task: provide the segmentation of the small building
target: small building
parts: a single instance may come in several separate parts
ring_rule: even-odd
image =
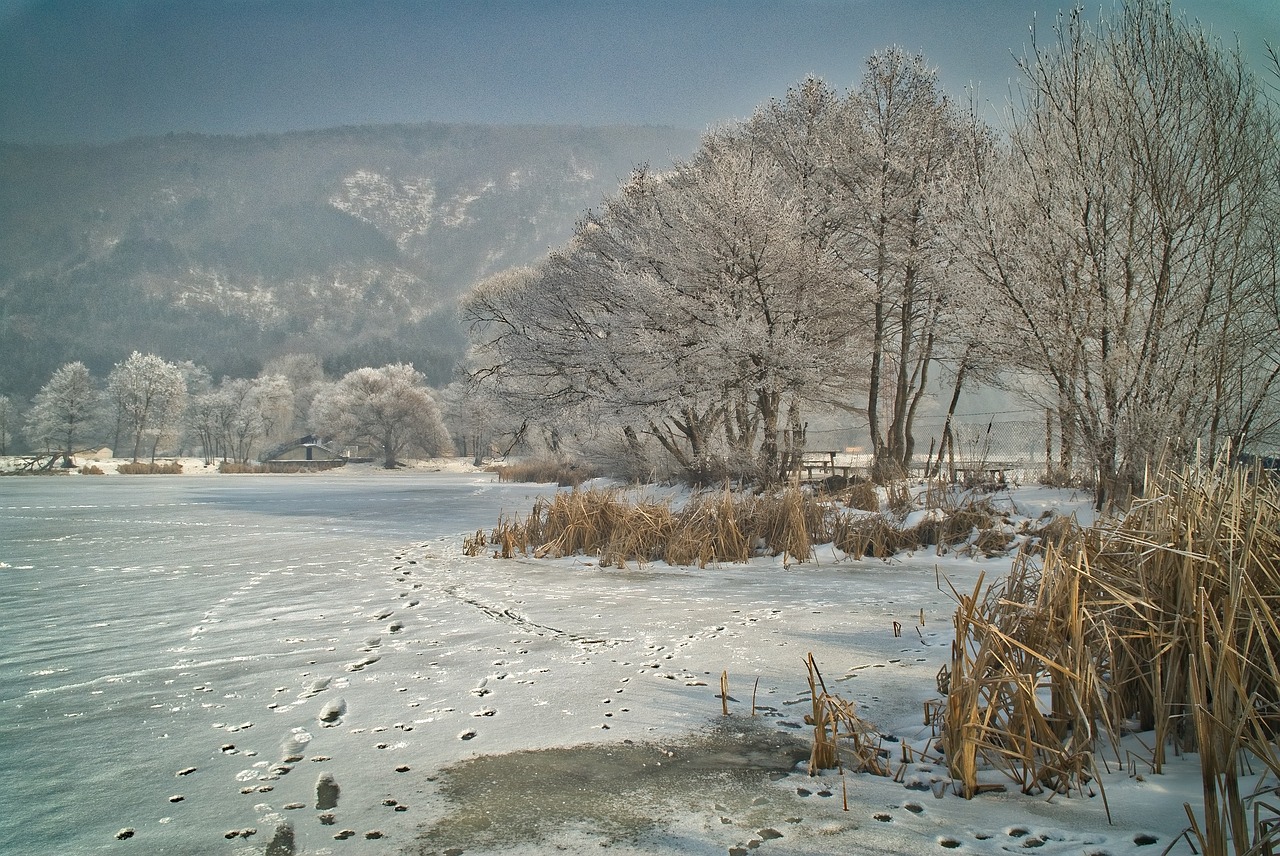
[[[348,457],[312,434],[304,437],[284,443],[263,454],[261,462],[271,471],[292,471],[300,469],[328,469],[342,466],[347,463]]]

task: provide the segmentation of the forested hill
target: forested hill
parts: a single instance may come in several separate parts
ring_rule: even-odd
[[[482,276],[533,260],[568,239],[574,223],[642,162],[659,167],[694,150],[696,132],[652,127],[479,126],[434,124],[362,127],[246,137],[172,135],[91,147],[0,145],[0,393],[31,395],[66,361],[81,360],[99,377],[134,350],[205,365],[214,375],[254,376],[263,360],[287,352],[318,353],[332,374],[363,365],[410,360],[436,383],[446,382],[464,342],[455,310],[457,296]]]

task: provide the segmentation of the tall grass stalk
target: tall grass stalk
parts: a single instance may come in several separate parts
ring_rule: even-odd
[[[1280,792],[1280,620],[1280,489],[1263,473],[1223,465],[1159,473],[1149,482],[1147,494],[1121,521],[1058,533],[1043,542],[1043,558],[1021,553],[1004,583],[956,595],[955,641],[945,686],[948,694],[941,731],[952,778],[965,796],[977,793],[979,769],[1001,770],[1028,792],[1085,790],[1101,786],[1094,765],[1097,753],[1111,753],[1123,764],[1118,741],[1123,730],[1152,731],[1150,768],[1161,773],[1169,751],[1198,753],[1202,771],[1203,823],[1194,820],[1188,833],[1208,856],[1269,852],[1280,835],[1280,815],[1270,801]],[[1241,771],[1262,772],[1251,792],[1241,788]]]

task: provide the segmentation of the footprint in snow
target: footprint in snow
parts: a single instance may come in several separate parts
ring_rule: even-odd
[[[292,728],[290,735],[282,742],[280,749],[281,755],[286,763],[291,763],[301,759],[307,746],[314,737],[303,727]]]
[[[314,680],[303,693],[299,695],[299,699],[308,699],[328,689],[332,680],[331,676]]]
[[[347,710],[347,705],[344,698],[332,699],[324,705],[318,715],[318,719],[324,727],[335,727],[341,724],[342,718],[345,714]]]

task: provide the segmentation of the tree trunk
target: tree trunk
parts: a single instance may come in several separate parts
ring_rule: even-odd
[[[872,353],[872,358],[868,383],[868,428],[872,450],[872,478],[876,481],[882,481],[880,471],[885,453],[885,443],[881,434],[878,409],[880,393],[882,366],[882,352],[885,333],[884,301],[877,299],[874,306],[874,319]]]
[[[962,360],[957,372],[945,419],[938,450],[937,464],[935,474],[940,474],[945,453],[953,448],[954,440],[952,429],[952,424],[962,390],[964,380],[968,365],[966,360]],[[954,481],[954,471],[950,475]]]

